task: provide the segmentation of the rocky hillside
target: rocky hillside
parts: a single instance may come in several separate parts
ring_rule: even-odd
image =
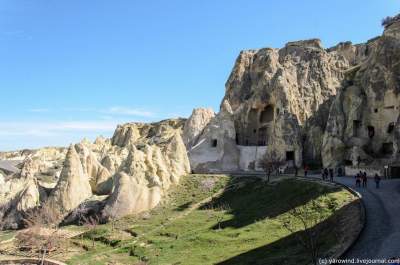
[[[398,94],[400,83],[399,74],[400,20],[391,20],[390,24],[386,25],[383,35],[362,44],[354,45],[347,41],[327,49],[323,48],[321,43],[318,39],[290,42],[280,49],[270,48],[242,51],[238,57],[226,85],[226,93],[221,105],[221,110],[204,128],[202,133],[194,143],[188,146],[192,167],[196,172],[213,171],[250,170],[259,169],[259,161],[265,153],[270,153],[287,163],[285,167],[301,166],[307,164],[318,166],[334,166],[363,164],[368,166],[374,160],[379,165],[395,163],[397,158],[399,127],[399,101]],[[189,120],[198,119],[200,109]]]
[[[74,221],[77,212],[82,213],[94,212],[105,220],[149,210],[158,204],[171,185],[177,184],[181,176],[190,173],[190,167],[184,142],[182,138],[182,132],[185,119],[174,119],[151,124],[133,123],[118,126],[112,139],[99,138],[93,143],[85,140],[66,149],[47,148],[38,150],[4,153],[0,155],[2,159],[8,161],[19,161],[19,171],[14,173],[2,173],[0,192],[0,215],[6,228],[17,228],[22,225],[22,221],[28,212],[37,210],[45,205],[50,205],[61,221],[66,217],[69,222]]]

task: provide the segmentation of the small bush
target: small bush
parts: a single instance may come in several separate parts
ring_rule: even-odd
[[[129,255],[133,257],[137,257],[140,261],[148,261],[148,259],[146,255],[146,251],[144,247],[136,246],[137,245],[133,246],[132,246],[129,252]]]
[[[392,24],[393,23],[399,20],[400,20],[400,14],[397,15],[392,17],[390,16],[388,16],[383,19],[382,18],[382,23],[381,23],[385,28]]]

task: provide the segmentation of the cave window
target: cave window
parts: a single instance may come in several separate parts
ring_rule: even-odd
[[[389,142],[390,143],[383,143],[382,146],[382,153],[385,155],[389,155],[393,154],[393,143]]]
[[[394,130],[395,125],[394,122],[390,122],[392,123],[389,123],[387,133],[389,133],[389,134],[393,132]]]
[[[378,113],[378,109],[376,107],[374,110],[375,113]]]
[[[344,163],[346,166],[352,166],[353,164],[351,160],[345,160]]]
[[[368,131],[368,134],[369,138],[373,138],[375,134],[375,128],[373,126],[369,126],[367,127]]]
[[[353,86],[354,84],[355,83],[351,80],[349,80],[348,83],[349,86]]]
[[[359,135],[359,130],[361,126],[361,121],[359,120],[354,120],[353,123],[353,135],[354,137],[358,137]]]
[[[280,113],[280,109],[278,107],[276,110],[277,115],[281,114]]]
[[[236,140],[236,145],[239,145],[239,134],[236,133],[235,142]]]
[[[254,135],[257,131],[258,130],[254,129],[253,131]]]
[[[286,154],[286,161],[294,161],[295,156],[294,151],[287,151]]]
[[[213,139],[212,142],[212,146],[213,148],[217,147],[218,142],[217,139]]]
[[[258,140],[258,146],[266,146],[267,130],[266,128],[261,128],[259,129]]]
[[[267,105],[261,113],[260,117],[260,121],[261,123],[265,123],[273,121],[274,117],[274,107],[271,105]]]
[[[392,105],[390,106],[386,106],[385,109],[392,109],[396,108]]]

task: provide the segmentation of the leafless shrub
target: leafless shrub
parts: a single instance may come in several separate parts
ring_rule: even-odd
[[[95,230],[99,223],[99,218],[96,216],[92,216],[88,217],[85,217],[83,218],[84,226],[88,228],[89,232],[91,229],[92,231]],[[92,235],[91,239],[92,241],[92,246],[94,249],[95,245],[95,239]]]
[[[224,220],[226,212],[229,212],[231,209],[228,203],[215,204],[211,203],[206,205],[205,204],[204,208],[208,213],[208,218],[212,219],[216,219],[215,220],[217,224],[218,230],[221,230],[222,226],[221,225],[223,220]]]
[[[24,221],[25,225],[29,228],[20,232],[16,237],[21,250],[28,251],[41,255],[41,263],[43,264],[45,258],[48,253],[57,250],[61,248],[62,239],[60,235],[58,226],[60,213],[51,204],[47,203],[41,207],[27,212]]]
[[[201,188],[201,189],[205,191],[210,192],[214,189],[215,185],[216,184],[214,179],[210,178],[206,178],[208,179],[205,179],[200,182]]]
[[[382,19],[381,25],[385,27],[385,28],[389,26],[395,22],[399,20],[400,20],[400,14],[397,15],[392,17],[390,16],[388,16]]]
[[[285,162],[274,150],[270,152],[266,152],[262,158],[258,161],[259,165],[264,171],[266,174],[267,180],[269,183],[272,172],[275,172],[276,176],[279,172],[279,168],[286,163]]]
[[[324,230],[317,226],[324,221],[326,217],[326,213],[327,209],[333,212],[338,208],[338,206],[335,199],[325,197],[323,204],[315,199],[310,202],[309,204],[298,207],[292,207],[287,216],[282,221],[282,225],[286,230],[295,235],[298,242],[302,245],[309,255],[315,265],[319,264],[318,258],[319,258],[321,244],[323,231]]]

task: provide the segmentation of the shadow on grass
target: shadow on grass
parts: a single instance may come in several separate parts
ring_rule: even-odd
[[[192,204],[192,202],[188,202],[183,204],[175,208],[176,211],[181,211],[179,212],[187,210]]]
[[[214,226],[213,229],[225,228],[228,227],[241,228],[263,219],[268,218],[273,218],[282,214],[295,207],[303,205],[310,201],[319,197],[339,190],[339,188],[328,187],[315,183],[291,179],[289,180],[284,180],[273,185],[268,184],[260,180],[255,180],[251,181],[244,186],[236,189],[228,189],[219,196],[200,208],[204,210],[211,209],[227,208],[228,213],[234,216],[230,219],[222,222]]]
[[[271,265],[311,264],[311,257],[308,251],[300,244],[299,237],[303,232],[298,232],[272,243],[256,248],[249,251],[230,258],[221,262],[215,264],[220,265],[238,265],[243,264],[262,265],[266,264]],[[319,257],[324,257],[331,256],[332,247],[340,244],[342,252],[345,244],[341,241],[351,239],[349,228],[353,229],[355,225],[359,224],[358,215],[349,222],[347,219],[360,209],[359,201],[355,201],[344,206],[328,219],[320,223],[312,229],[320,235],[320,253]]]

